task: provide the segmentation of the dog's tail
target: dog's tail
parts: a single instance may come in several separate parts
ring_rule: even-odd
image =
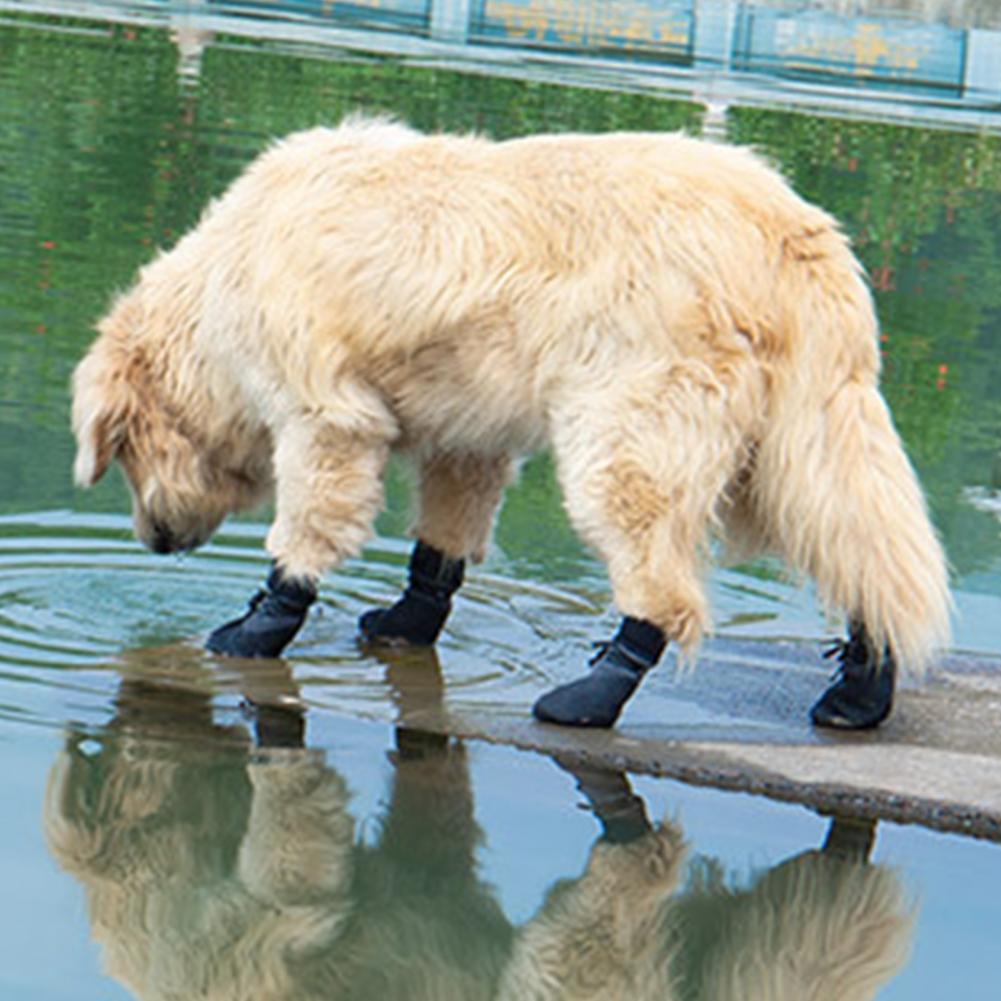
[[[871,298],[852,260],[836,273],[829,262],[821,275],[815,267],[810,281],[796,283],[791,319],[794,365],[775,365],[771,414],[755,456],[753,503],[768,541],[795,568],[814,577],[823,603],[863,622],[879,650],[886,642],[903,669],[919,675],[949,639],[951,605],[945,556],[929,517],[922,491],[877,385],[879,366],[875,317]]]

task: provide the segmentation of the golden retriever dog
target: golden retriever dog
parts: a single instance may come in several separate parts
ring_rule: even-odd
[[[263,153],[204,214],[196,228],[147,266],[113,305],[73,380],[77,482],[90,486],[117,459],[131,485],[138,538],[158,553],[190,549],[206,541],[227,514],[273,494],[276,514],[266,541],[274,568],[245,615],[213,631],[207,646],[220,654],[275,657],[297,633],[323,573],[361,551],[382,502],[382,475],[391,450],[409,453],[419,471],[419,506],[408,586],[398,603],[363,615],[361,633],[370,642],[434,643],[468,561],[483,558],[496,512],[519,455],[551,448],[570,520],[605,563],[623,625],[582,677],[542,696],[533,710],[542,721],[608,727],[670,640],[690,654],[709,623],[703,580],[707,538],[715,532],[742,556],[768,550],[815,580],[822,601],[847,615],[849,635],[836,646],[841,671],[811,712],[816,724],[848,728],[876,726],[890,712],[897,669],[919,672],[948,637],[950,605],[945,561],[917,482],[878,388],[877,319],[861,269],[833,218],[800,198],[754,152],[675,134],[543,135],[500,142],[477,136],[424,135],[392,121],[356,119],[288,136]]]

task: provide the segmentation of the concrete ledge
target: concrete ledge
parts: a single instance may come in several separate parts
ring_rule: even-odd
[[[659,679],[653,692],[640,692],[643,721],[631,721],[631,708],[613,731],[572,730],[536,723],[523,713],[471,711],[452,704],[446,710],[427,708],[405,714],[400,723],[472,739],[479,739],[607,768],[666,777],[690,783],[801,803],[819,812],[917,825],[1001,842],[1001,662],[991,659],[953,657],[946,669],[923,686],[901,692],[892,720],[875,732],[847,734],[815,730],[802,721],[803,712],[827,680],[823,671],[789,669],[790,651],[799,650],[804,661],[809,649],[801,644],[717,644],[693,677]],[[733,711],[728,721],[713,708],[723,691]],[[652,718],[664,707],[673,721],[689,716],[702,721],[657,723]]]

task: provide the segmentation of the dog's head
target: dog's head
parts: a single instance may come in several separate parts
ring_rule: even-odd
[[[138,305],[123,299],[99,326],[100,334],[74,372],[72,420],[78,447],[73,474],[79,486],[92,487],[116,460],[123,470],[132,494],[135,533],[143,544],[158,553],[190,550],[204,543],[228,514],[258,502],[270,485],[269,451],[259,429],[253,434],[238,420],[224,420],[210,391],[197,384],[197,365],[192,358],[178,357],[176,342],[138,335],[147,321]]]

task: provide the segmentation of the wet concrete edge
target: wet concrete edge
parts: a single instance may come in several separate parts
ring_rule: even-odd
[[[401,723],[465,739],[478,740],[560,758],[569,762],[671,779],[694,785],[767,797],[778,801],[798,804],[823,814],[918,825],[938,831],[1001,842],[1001,810],[971,804],[828,781],[805,782],[741,758],[741,744],[725,747],[715,744],[700,747],[697,741],[675,742],[633,738],[613,731],[569,731],[528,721],[469,713],[428,711],[409,714]],[[836,756],[840,749],[832,747],[829,754]]]

